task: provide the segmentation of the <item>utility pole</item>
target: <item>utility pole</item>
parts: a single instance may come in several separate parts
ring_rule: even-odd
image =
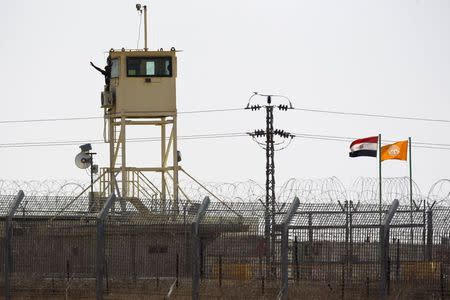
[[[246,108],[255,111],[265,108],[266,112],[266,130],[259,129],[248,133],[261,148],[265,149],[266,155],[266,186],[265,209],[265,223],[264,232],[266,241],[266,245],[269,245],[270,251],[266,251],[266,266],[271,266],[272,276],[275,272],[275,240],[276,242],[275,229],[276,198],[275,189],[275,163],[274,159],[275,155],[275,151],[283,149],[287,147],[295,136],[292,134],[283,130],[274,129],[274,108],[277,108],[281,111],[286,111],[289,109],[294,109],[289,99],[280,95],[264,95],[255,93],[250,98]],[[261,96],[266,98],[266,104],[261,105],[257,104],[251,104],[252,100],[254,96]],[[280,104],[277,106],[272,103],[272,99],[277,97],[283,98],[284,102],[288,101],[288,105],[284,104]],[[275,143],[275,135],[284,140],[280,143]],[[266,137],[264,142],[259,141],[258,138],[262,138]],[[283,142],[288,139],[288,144]],[[271,275],[268,271],[267,276]],[[275,149],[275,145],[277,145],[277,149]]]

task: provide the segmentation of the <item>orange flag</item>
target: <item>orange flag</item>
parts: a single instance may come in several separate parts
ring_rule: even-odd
[[[408,147],[408,140],[404,140],[406,141],[401,141],[381,147],[381,161],[393,159],[406,161],[407,159]]]

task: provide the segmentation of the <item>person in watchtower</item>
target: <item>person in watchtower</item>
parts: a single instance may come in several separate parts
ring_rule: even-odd
[[[106,65],[104,70],[98,67],[91,62],[90,61],[91,66],[95,68],[97,70],[103,75],[105,76],[105,86],[106,86],[105,90],[108,91],[109,91],[111,75],[111,60],[109,56],[107,60],[107,65]]]

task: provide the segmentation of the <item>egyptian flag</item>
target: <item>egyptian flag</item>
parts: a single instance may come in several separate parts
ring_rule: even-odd
[[[377,157],[377,151],[378,137],[376,136],[372,136],[374,137],[370,137],[356,140],[351,143],[350,148],[349,156],[352,157],[366,156],[373,157]]]

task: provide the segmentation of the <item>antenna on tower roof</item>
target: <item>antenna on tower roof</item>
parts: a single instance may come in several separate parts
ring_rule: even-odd
[[[144,13],[144,49],[146,51],[148,51],[147,40],[147,7],[146,5],[136,4],[136,8],[142,15],[142,9]]]

